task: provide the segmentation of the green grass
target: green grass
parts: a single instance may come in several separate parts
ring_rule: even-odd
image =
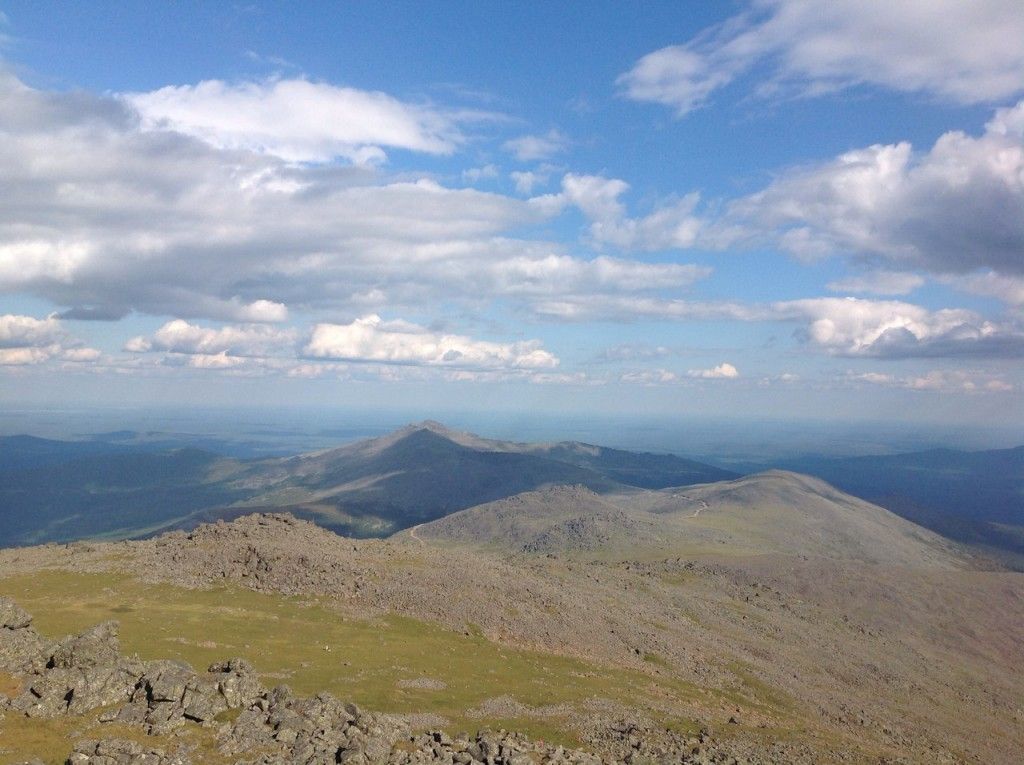
[[[606,667],[569,657],[511,648],[487,640],[474,624],[459,632],[407,617],[389,615],[376,619],[351,618],[315,600],[263,594],[240,588],[193,590],[143,583],[125,576],[48,570],[0,580],[0,594],[11,597],[35,616],[36,629],[54,639],[109,619],[119,620],[122,650],[149,659],[181,659],[200,669],[223,658],[242,656],[252,661],[268,686],[285,683],[304,696],[327,691],[375,710],[403,713],[434,713],[449,719],[451,730],[474,730],[485,726],[515,728],[537,738],[571,745],[577,743],[569,720],[553,717],[508,720],[471,717],[466,713],[491,698],[508,695],[531,708],[565,703],[579,708],[589,698],[605,698],[640,707],[648,697],[680,702],[707,697],[708,691],[671,678],[650,676],[642,672]],[[65,755],[70,747],[65,721],[41,722],[9,719],[0,722],[0,741],[31,739],[30,728]],[[432,677],[447,684],[443,690],[401,688],[398,681]],[[0,764],[27,758],[21,749],[16,756],[3,753],[0,745]],[[50,758],[46,743],[39,755]],[[647,710],[657,720],[663,715]]]

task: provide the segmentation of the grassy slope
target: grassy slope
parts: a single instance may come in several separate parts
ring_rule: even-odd
[[[238,588],[199,591],[142,583],[112,574],[86,574],[49,570],[37,574],[0,579],[0,594],[12,597],[35,616],[35,626],[45,635],[56,638],[111,618],[120,621],[122,650],[148,659],[169,658],[184,660],[198,668],[236,654],[253,661],[268,686],[285,683],[303,695],[326,691],[376,710],[404,713],[433,713],[449,719],[451,729],[474,730],[483,726],[512,727],[548,740],[574,743],[572,728],[565,716],[487,717],[470,713],[489,699],[508,695],[529,708],[568,704],[579,711],[588,699],[601,698],[641,706],[649,699],[669,699],[677,706],[699,700],[714,701],[716,695],[666,676],[606,667],[562,656],[501,646],[487,640],[471,627],[461,633],[406,617],[388,616],[375,620],[349,618],[315,601],[261,594]],[[0,723],[0,765],[39,756],[48,762],[61,762],[76,737],[114,733],[109,726],[96,726],[95,716],[51,721],[29,720],[11,715]],[[753,684],[743,684],[741,692],[729,692],[727,701],[750,708],[777,709],[778,698]],[[441,680],[448,686],[439,690],[402,688],[399,682],[425,677]],[[647,712],[667,724],[692,730],[693,720],[667,719],[654,708]],[[189,732],[197,744],[208,748],[213,740],[199,729]],[[651,656],[652,670],[662,670],[659,657]],[[160,746],[160,739],[146,739],[150,745]]]

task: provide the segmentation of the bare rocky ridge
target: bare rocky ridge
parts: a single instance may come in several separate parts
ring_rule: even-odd
[[[138,542],[0,550],[0,577],[54,567],[76,571],[110,571],[194,589],[232,583],[262,592],[321,597],[348,618],[395,613],[435,622],[459,632],[473,625],[494,642],[583,657],[610,667],[624,667],[693,684],[697,690],[690,700],[642,699],[668,716],[696,718],[712,731],[728,731],[727,753],[757,762],[899,761],[1010,762],[1024,744],[1019,667],[1023,661],[1024,583],[1018,573],[969,570],[969,560],[922,541],[929,555],[906,564],[800,555],[800,538],[789,540],[794,554],[714,554],[715,547],[683,555],[655,548],[647,556],[583,557],[556,552],[537,554],[473,548],[409,535],[393,540],[350,540],[286,515],[256,515]],[[600,730],[586,733],[599,753],[625,757],[611,718]],[[668,496],[685,520],[702,507],[688,488],[687,499]],[[700,495],[709,506],[693,519],[716,518],[710,487]],[[762,688],[772,704],[754,703],[743,694]],[[623,734],[627,742],[658,741],[649,725],[647,735]],[[801,482],[785,480],[780,484],[800,500]],[[550,496],[590,498],[583,490],[569,489]],[[578,708],[582,733],[591,711]],[[672,515],[653,503],[646,513]],[[823,484],[803,488],[821,495]],[[12,623],[25,620],[13,610]],[[748,491],[741,483],[728,491]]]

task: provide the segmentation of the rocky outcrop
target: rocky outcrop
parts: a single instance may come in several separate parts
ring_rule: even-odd
[[[197,673],[187,664],[170,661],[149,662],[129,697],[129,702],[115,712],[104,715],[103,720],[142,725],[151,734],[165,733],[188,722],[212,724],[219,714],[227,711],[247,708],[266,693],[253,668],[246,660],[236,658],[211,665],[205,673]]]
[[[115,739],[107,739],[97,742],[89,742],[78,745],[66,761],[66,765],[191,765],[191,760],[185,755],[168,755],[158,749],[149,749],[134,742]]]
[[[54,717],[66,714],[80,714],[97,708],[127,701],[144,671],[144,664],[138,658],[125,658],[120,654],[116,622],[106,622],[79,635],[66,638],[49,650],[41,667],[37,661],[27,679],[23,692],[11,701],[11,707],[31,717]]]
[[[220,755],[241,765],[322,765],[333,762],[348,765],[423,765],[430,762],[448,765],[586,765],[655,763],[726,762],[724,758],[712,758],[674,734],[661,735],[629,723],[612,728],[606,750],[617,752],[613,757],[537,742],[521,734],[487,730],[453,737],[439,730],[413,735],[403,718],[366,711],[325,693],[309,698],[296,696],[286,685],[265,690],[249,662],[237,658],[213,664],[203,673],[177,661],[147,661],[121,655],[116,622],[107,622],[56,643],[46,643],[31,626],[31,616],[10,601],[0,597],[0,661],[5,670],[22,678],[24,690],[13,699],[0,698],[0,710],[43,718],[80,714],[105,707],[98,721],[134,726],[151,735],[173,733],[175,728],[191,724],[214,728]],[[67,759],[67,765],[189,765],[201,762],[185,749],[171,752],[121,739],[112,738],[78,743]],[[235,709],[233,719],[223,714]]]
[[[41,665],[43,658],[50,646],[36,631],[32,625],[32,616],[8,598],[0,597],[0,670],[11,674],[20,675],[30,672]]]
[[[279,686],[255,702],[221,737],[221,749],[226,754],[238,755],[256,748],[267,753],[255,762],[259,765],[313,765],[326,762],[347,763],[351,765],[393,762],[392,754],[396,744],[408,738],[408,729],[398,718],[365,712],[352,703],[343,703],[329,694],[321,694],[311,698],[295,697],[287,686]]]

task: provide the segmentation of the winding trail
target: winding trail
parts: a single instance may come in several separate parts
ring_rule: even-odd
[[[423,524],[421,523],[410,527],[409,533],[411,538],[415,539],[420,545],[426,545],[425,541],[418,536],[416,532]]]
[[[673,498],[681,498],[689,502],[694,502],[698,503],[698,506],[690,517],[695,518],[699,516],[701,512],[709,509],[708,503],[702,499],[695,499],[687,495],[673,493]]]

